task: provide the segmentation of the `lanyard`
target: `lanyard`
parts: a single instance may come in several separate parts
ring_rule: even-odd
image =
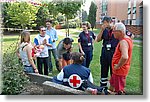
[[[86,35],[86,36],[88,40],[89,43],[90,41],[90,33],[89,32],[84,34]]]
[[[109,42],[112,36],[112,30],[109,30],[108,32],[109,38]]]

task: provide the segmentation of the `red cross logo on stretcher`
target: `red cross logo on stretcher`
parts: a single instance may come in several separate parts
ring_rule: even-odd
[[[69,84],[72,88],[79,88],[81,86],[82,82],[81,78],[76,74],[74,74],[70,76],[68,80]]]

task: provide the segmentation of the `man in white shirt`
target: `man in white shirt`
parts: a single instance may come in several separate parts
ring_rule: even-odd
[[[39,74],[43,74],[42,64],[43,65],[44,63],[44,75],[48,75],[48,63],[49,59],[48,58],[49,56],[48,51],[48,47],[51,47],[52,46],[51,42],[52,42],[49,36],[47,35],[46,34],[46,28],[44,26],[40,26],[39,29],[40,34],[37,35],[34,39],[34,46],[38,47],[37,48],[41,46],[41,45],[45,47],[44,48],[40,54],[37,58],[37,66],[39,73]]]

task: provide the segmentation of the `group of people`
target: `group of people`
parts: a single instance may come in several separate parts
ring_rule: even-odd
[[[21,59],[24,66],[25,72],[27,73],[31,73],[35,72],[35,71],[31,69],[36,69],[36,72],[37,73],[47,75],[53,71],[53,67],[51,59],[51,56],[52,54],[55,60],[55,64],[58,71],[61,71],[62,68],[67,65],[70,64],[68,60],[70,59],[63,60],[64,56],[66,56],[65,54],[69,52],[70,53],[72,46],[73,39],[69,38],[65,38],[59,42],[58,46],[56,46],[56,42],[58,39],[57,31],[52,27],[52,20],[46,20],[46,26],[48,27],[40,26],[39,29],[39,33],[34,39],[34,44],[31,43],[30,38],[30,32],[26,30],[24,30],[21,34],[21,39],[19,43],[19,48],[18,46],[17,54],[19,58],[20,59]],[[66,62],[68,64],[65,64],[65,60]],[[36,64],[37,64],[37,68],[36,68]],[[43,71],[43,67],[44,65],[44,69]],[[62,57],[63,55],[63,59]]]
[[[126,29],[124,24],[120,22],[112,26],[111,24],[112,22],[111,17],[104,17],[102,21],[103,23],[101,27],[100,33],[96,36],[93,32],[89,30],[91,24],[87,23],[82,23],[82,27],[83,31],[79,35],[78,40],[79,52],[72,52],[73,47],[72,42],[73,44],[74,40],[68,37],[63,39],[59,42],[57,47],[55,42],[58,40],[57,32],[52,26],[52,21],[47,19],[46,24],[47,28],[40,26],[39,30],[40,34],[37,35],[34,40],[34,45],[31,44],[30,39],[30,33],[27,31],[23,31],[21,35],[21,39],[18,52],[19,52],[18,56],[21,58],[23,63],[25,72],[30,73],[28,72],[34,73],[32,72],[43,74],[42,66],[44,63],[44,74],[47,75],[52,72],[51,52],[53,54],[55,61],[57,70],[60,72],[57,76],[53,78],[53,81],[57,83],[69,86],[73,88],[84,90],[91,90],[97,93],[112,94],[125,94],[125,90],[124,90],[126,82],[126,77],[128,74],[130,67],[132,52],[133,45],[132,40],[129,35],[126,35]],[[103,40],[100,59],[101,71],[100,87],[93,84],[93,79],[92,74],[89,67],[93,57],[93,46],[95,42],[99,42]],[[110,69],[110,88],[108,88],[108,73]],[[34,60],[36,56],[37,69],[35,62]]]

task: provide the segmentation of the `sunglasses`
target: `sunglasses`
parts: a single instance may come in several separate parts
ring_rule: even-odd
[[[47,30],[42,30],[40,31],[45,32]]]
[[[45,24],[48,25],[52,25],[50,24]]]

